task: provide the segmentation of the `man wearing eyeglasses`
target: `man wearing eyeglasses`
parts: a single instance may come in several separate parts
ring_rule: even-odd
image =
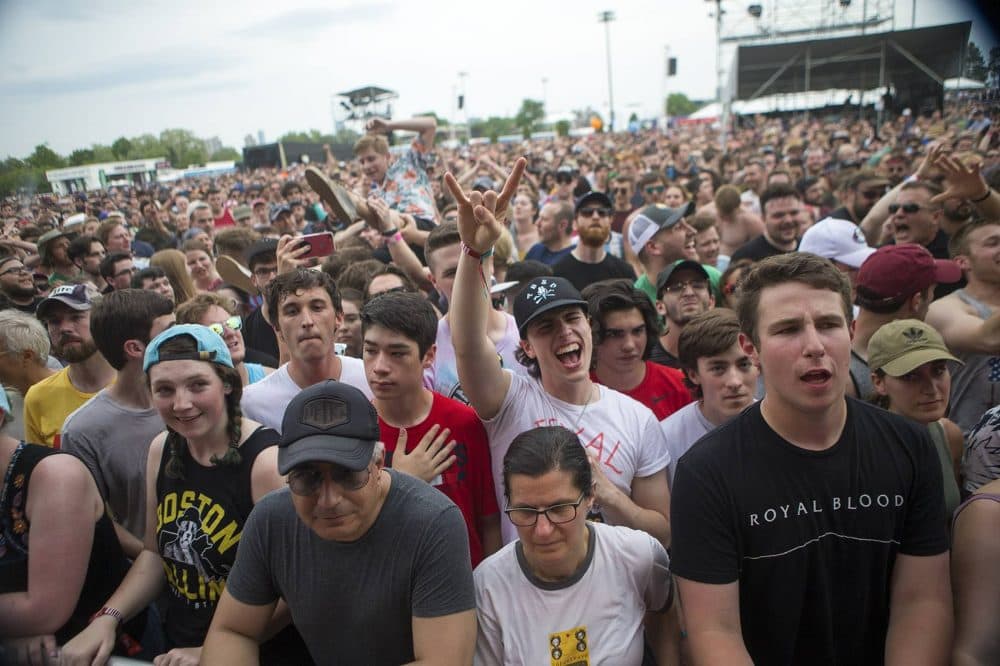
[[[448,498],[423,482],[386,467],[376,411],[365,394],[341,382],[325,381],[303,390],[289,404],[283,419],[278,458],[279,473],[287,474],[289,488],[269,494],[257,503],[242,532],[239,551],[203,646],[203,663],[257,663],[259,646],[280,598],[286,603],[315,663],[394,665],[409,662],[471,664],[476,638],[475,601],[465,525],[459,510]]]
[[[715,307],[715,302],[708,273],[704,266],[695,261],[681,260],[663,270],[657,277],[657,294],[656,309],[665,320],[665,330],[649,353],[649,361],[670,367],[681,369],[678,350],[680,334],[691,319]]]
[[[31,271],[25,267],[20,258],[14,254],[0,258],[0,291],[7,301],[6,307],[30,314],[34,314],[38,305],[42,299],[37,293]]]
[[[611,236],[611,216],[613,205],[607,195],[599,192],[591,192],[581,198],[575,209],[574,226],[578,236],[578,243],[570,253],[553,266],[554,275],[566,278],[575,287],[581,291],[590,284],[603,280],[618,278],[636,279],[635,271],[627,262],[608,253],[604,247]]]
[[[872,171],[863,170],[851,177],[844,188],[842,201],[843,205],[831,212],[829,216],[838,219],[849,220],[857,224],[861,222],[879,199],[884,195],[889,181]]]
[[[101,275],[107,285],[102,293],[109,293],[116,290],[126,289],[130,287],[132,278],[135,268],[132,255],[128,253],[113,252],[102,259],[99,268]]]

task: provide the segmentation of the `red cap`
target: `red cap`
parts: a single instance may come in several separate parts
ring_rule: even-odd
[[[906,244],[882,246],[863,263],[858,272],[855,284],[858,289],[858,300],[860,305],[869,300],[892,300],[908,297],[933,285],[940,283],[950,284],[959,281],[962,276],[962,271],[956,263],[950,260],[936,260],[924,246],[908,243]]]

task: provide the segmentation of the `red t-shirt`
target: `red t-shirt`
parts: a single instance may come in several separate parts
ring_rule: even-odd
[[[471,562],[474,568],[484,557],[477,526],[479,518],[499,513],[491,470],[490,457],[487,435],[481,421],[472,408],[435,392],[430,413],[420,424],[407,428],[407,452],[412,452],[432,425],[438,424],[451,430],[450,439],[457,441],[452,453],[457,458],[454,464],[441,475],[441,483],[434,486],[452,500],[460,509],[466,522],[469,541]],[[386,463],[390,468],[400,429],[389,425],[379,416],[380,435],[386,450]]]
[[[221,227],[235,226],[236,222],[229,208],[225,208],[223,214],[219,217],[214,219],[214,227],[218,228]]]
[[[694,400],[694,399],[685,383],[682,371],[648,361],[646,361],[646,374],[641,383],[632,389],[622,393],[649,407],[660,422]],[[593,381],[600,382],[595,373],[590,373]]]

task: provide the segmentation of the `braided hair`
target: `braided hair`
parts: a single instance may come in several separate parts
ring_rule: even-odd
[[[240,406],[243,388],[241,378],[237,370],[220,363],[211,362],[212,368],[221,381],[225,389],[229,391],[225,398],[227,417],[227,425],[228,445],[226,453],[222,456],[214,455],[209,459],[214,466],[237,466],[241,464],[242,458],[239,448],[242,437],[242,412]],[[168,478],[184,480],[181,451],[186,442],[182,436],[168,426],[165,447],[168,457],[164,472]],[[179,335],[161,344],[161,354],[183,354],[197,351],[197,343],[189,335]],[[147,382],[151,381],[147,372]]]

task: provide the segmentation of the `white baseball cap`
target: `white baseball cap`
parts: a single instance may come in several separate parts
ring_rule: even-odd
[[[876,249],[869,246],[862,230],[852,221],[828,217],[805,230],[798,249],[801,252],[807,252],[848,265],[853,268],[858,268]]]

